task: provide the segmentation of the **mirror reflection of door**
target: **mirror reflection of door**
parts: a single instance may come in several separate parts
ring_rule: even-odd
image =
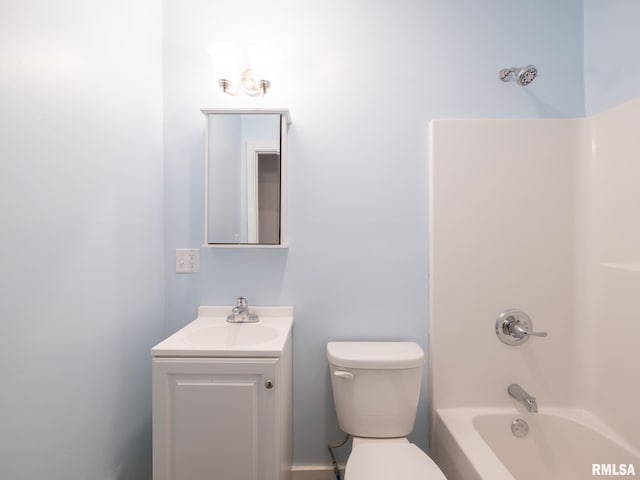
[[[265,244],[280,244],[280,206],[281,194],[280,190],[281,176],[279,145],[274,142],[247,142],[247,174],[248,239],[248,243]]]
[[[279,227],[280,223],[280,158],[279,154],[269,153],[259,153],[258,158],[258,243],[263,244],[278,244],[280,235]]]

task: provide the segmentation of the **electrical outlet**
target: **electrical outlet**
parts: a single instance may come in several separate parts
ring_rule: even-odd
[[[200,272],[199,249],[176,249],[176,273],[189,273]]]

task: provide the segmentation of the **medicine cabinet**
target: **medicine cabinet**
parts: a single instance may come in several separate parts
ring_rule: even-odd
[[[285,248],[287,244],[287,132],[291,121],[288,109],[201,109],[206,118],[205,201],[205,247],[246,247]]]

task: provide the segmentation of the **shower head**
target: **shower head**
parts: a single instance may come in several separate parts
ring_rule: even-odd
[[[499,75],[500,79],[505,82],[509,81],[514,76],[519,84],[524,86],[528,85],[536,78],[537,74],[537,68],[532,65],[528,65],[523,67],[515,67],[507,68],[500,70]]]

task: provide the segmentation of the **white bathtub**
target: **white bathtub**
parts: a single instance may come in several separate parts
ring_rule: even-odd
[[[640,479],[640,453],[637,446],[629,445],[594,416],[580,410],[557,408],[540,409],[538,414],[525,413],[514,408],[438,409],[435,414],[431,454],[449,480],[580,480],[617,477]],[[511,431],[511,423],[518,418],[524,419],[530,427],[529,433],[523,438],[517,438]]]

